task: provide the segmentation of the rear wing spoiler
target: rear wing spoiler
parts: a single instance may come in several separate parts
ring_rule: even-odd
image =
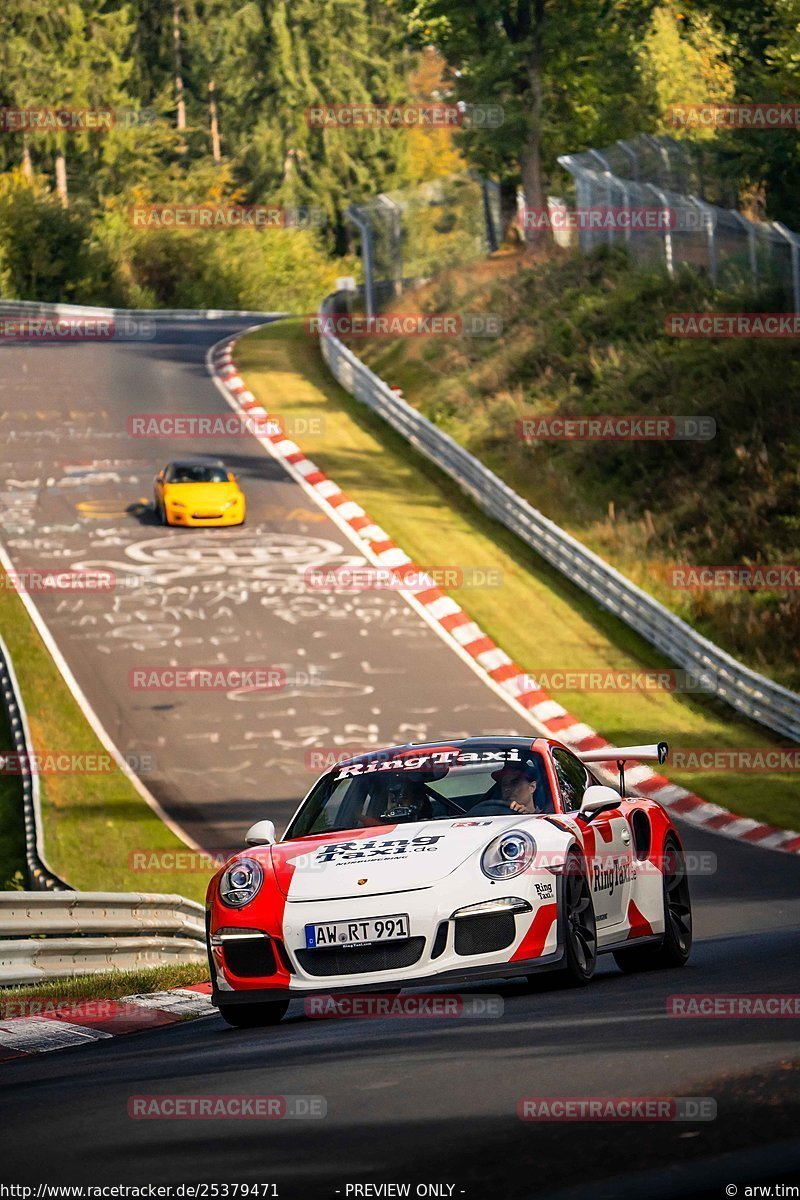
[[[576,752],[576,757],[584,763],[611,761],[619,763],[631,760],[653,760],[663,765],[666,761],[669,748],[667,742],[662,741],[656,744],[633,746],[619,748],[611,747],[581,752]]]
[[[667,742],[663,741],[656,744],[623,747],[619,748],[611,747],[576,753],[576,758],[585,763],[615,762],[619,772],[619,786],[621,795],[625,795],[625,787],[624,770],[626,762],[632,760],[649,760],[656,761],[660,764],[664,764],[667,758],[669,747]]]

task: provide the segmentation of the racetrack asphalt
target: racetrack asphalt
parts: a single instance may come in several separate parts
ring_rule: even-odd
[[[218,1017],[7,1063],[0,1068],[1,1180],[11,1183],[275,1182],[280,1198],[356,1196],[355,1184],[435,1185],[454,1197],[681,1195],[724,1196],[727,1183],[800,1181],[798,1074],[798,1018],[679,1019],[668,1014],[667,999],[675,994],[798,993],[800,867],[797,859],[682,826],[685,845],[709,873],[692,877],[697,941],[685,970],[625,977],[605,958],[591,987],[576,991],[506,982],[462,989],[472,995],[501,995],[504,1009],[500,1017],[313,1019],[296,1000],[279,1027],[233,1031]],[[155,750],[158,771],[145,781],[170,813],[206,847],[238,843],[249,819],[269,814],[281,822],[312,778],[302,761],[306,751],[362,727],[377,726],[376,742],[398,739],[401,724],[416,727],[401,739],[510,730],[509,710],[397,596],[375,593],[367,612],[340,595],[309,615],[295,583],[309,562],[350,560],[355,550],[254,442],[140,443],[125,433],[126,416],[139,411],[230,412],[205,375],[204,351],[236,324],[160,320],[156,339],[142,344],[4,348],[0,371],[6,452],[4,541],[17,567],[116,564],[137,568],[142,585],[125,598],[99,593],[74,610],[48,594],[35,599],[72,669],[122,751]],[[218,453],[237,469],[249,498],[250,516],[233,563],[226,550],[240,535],[216,530],[200,563],[195,531],[163,531],[135,507],[162,461],[186,451]],[[330,689],[241,701],[220,693],[139,697],[126,686],[129,669],[144,662],[204,665],[219,651],[220,661],[318,666]],[[718,1108],[714,1121],[615,1123],[528,1122],[516,1116],[521,1097],[712,1097]],[[295,1095],[324,1097],[328,1114],[320,1120],[139,1120],[127,1116],[131,1096]]]
[[[0,361],[0,432],[5,448],[0,480],[1,538],[18,573],[58,569],[113,571],[114,591],[34,593],[33,598],[82,689],[115,742],[171,817],[202,847],[213,851],[238,848],[248,824],[268,815],[281,829],[320,771],[315,752],[357,753],[368,747],[509,730],[510,710],[397,593],[382,591],[345,595],[308,589],[303,577],[309,569],[367,561],[248,432],[242,437],[147,438],[132,435],[128,423],[136,414],[234,417],[208,376],[204,362],[208,347],[247,322],[159,320],[152,340],[4,347]],[[235,471],[247,496],[248,514],[244,529],[164,529],[151,511],[153,477],[169,459],[189,454],[219,455]],[[221,691],[148,690],[132,685],[131,669],[221,666],[283,671],[286,687]]]

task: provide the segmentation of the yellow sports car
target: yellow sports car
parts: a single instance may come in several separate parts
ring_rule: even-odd
[[[154,508],[163,525],[204,526],[219,526],[242,525],[245,520],[245,498],[234,475],[229,472],[221,460],[197,457],[173,461],[160,471],[154,482]]]

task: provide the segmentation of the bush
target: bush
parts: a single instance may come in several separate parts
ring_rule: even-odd
[[[59,302],[80,301],[96,296],[98,302],[105,302],[113,289],[114,271],[100,249],[91,244],[89,218],[79,209],[64,209],[57,197],[50,193],[41,180],[25,178],[20,171],[0,176],[0,293],[6,298]]]
[[[126,217],[127,201],[116,200],[103,212],[94,216],[80,204],[66,210],[40,179],[28,180],[19,171],[0,177],[0,292],[6,298],[130,307],[223,308],[298,312],[314,312],[321,297],[333,289],[337,275],[355,274],[355,261],[330,259],[314,230],[234,228],[217,231],[182,229],[132,228]]]

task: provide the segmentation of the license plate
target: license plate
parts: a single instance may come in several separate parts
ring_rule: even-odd
[[[306,948],[313,949],[334,946],[340,947],[355,946],[408,938],[409,934],[409,918],[407,914],[360,920],[313,923],[305,925]]]

